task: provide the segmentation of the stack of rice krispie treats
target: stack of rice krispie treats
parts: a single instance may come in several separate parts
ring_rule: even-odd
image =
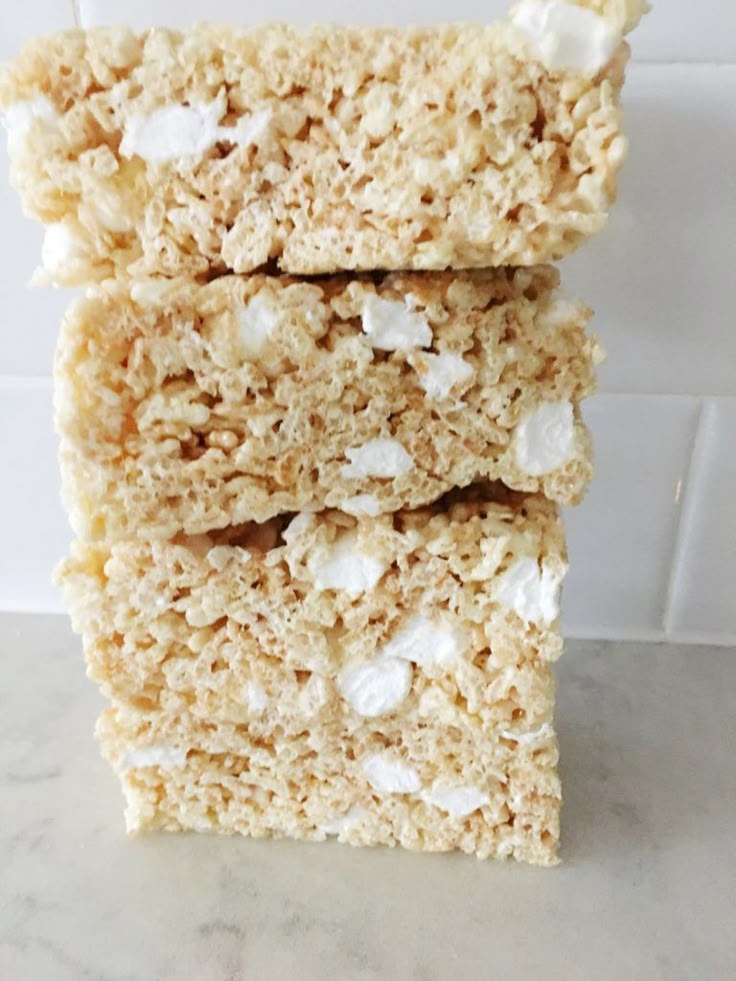
[[[559,507],[580,502],[592,473],[591,446],[579,405],[593,390],[600,349],[587,328],[591,310],[562,291],[553,263],[603,227],[625,153],[619,99],[629,49],[623,38],[644,12],[641,0],[522,0],[502,24],[399,29],[321,28],[303,32],[276,24],[248,31],[205,24],[184,34],[158,29],[139,37],[124,29],[72,31],[30,44],[0,78],[14,181],[27,212],[47,224],[39,281],[85,287],[63,323],[54,370],[64,498],[77,539],[59,575],[92,677],[112,703],[97,724],[102,749],[123,782],[128,830],[189,829],[446,850],[553,865],[557,857],[560,801],[551,663],[560,655],[559,596],[567,560]]]

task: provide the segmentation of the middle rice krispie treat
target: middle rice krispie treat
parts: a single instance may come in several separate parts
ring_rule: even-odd
[[[600,348],[586,330],[590,310],[557,290],[559,274],[549,267],[468,272],[382,274],[303,281],[269,276],[222,277],[205,286],[184,280],[107,284],[74,303],[63,327],[56,363],[56,405],[66,503],[77,535],[87,540],[162,539],[183,531],[191,535],[288,512],[337,508],[354,515],[371,515],[428,504],[448,491],[480,479],[502,480],[507,486],[570,504],[580,501],[592,472],[590,443],[578,403],[593,391]]]

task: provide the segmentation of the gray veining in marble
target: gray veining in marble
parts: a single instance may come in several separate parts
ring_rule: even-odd
[[[732,981],[736,976],[736,750],[732,704],[736,687],[736,651],[581,643],[572,645],[559,670],[559,716],[566,804],[563,867],[551,871],[479,863],[461,855],[423,856],[395,851],[187,836],[125,837],[117,782],[97,754],[90,732],[100,700],[84,676],[78,642],[62,618],[0,616],[0,980],[5,981],[237,981],[324,981],[437,981],[474,977],[507,981]]]

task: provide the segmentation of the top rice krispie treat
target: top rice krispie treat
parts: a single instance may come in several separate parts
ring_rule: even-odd
[[[378,29],[326,27],[304,30],[273,24],[249,30],[205,24],[183,34],[159,28],[139,36],[126,29],[71,30],[30,44],[0,76],[0,102],[9,136],[12,176],[27,211],[48,225],[41,278],[61,284],[83,284],[124,271],[133,276],[185,276],[204,281],[223,272],[246,273],[270,263],[292,274],[381,269],[432,270],[541,263],[561,258],[603,227],[626,149],[618,103],[629,48],[622,38],[644,12],[644,0],[521,0],[506,21],[493,24]]]

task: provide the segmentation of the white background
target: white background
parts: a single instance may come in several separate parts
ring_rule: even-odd
[[[625,97],[631,154],[609,230],[562,266],[567,285],[597,308],[595,327],[609,353],[599,396],[588,404],[587,416],[596,436],[598,478],[583,507],[567,513],[572,566],[565,598],[565,624],[569,634],[584,636],[736,642],[736,318],[734,311],[736,252],[736,0],[660,0],[632,39],[634,55]],[[19,204],[7,185],[7,162],[0,153],[0,304],[4,314],[0,347],[0,441],[3,470],[0,480],[0,609],[58,610],[61,603],[49,583],[50,570],[64,551],[70,536],[59,504],[49,376],[58,321],[69,297],[59,292],[23,289],[39,258],[40,230],[22,219]],[[368,5],[329,0],[271,0],[263,4],[234,0],[77,0],[2,0],[0,7],[0,58],[10,58],[27,36],[70,26],[128,22],[141,29],[152,24],[186,25],[204,17],[246,23],[277,19],[305,22],[336,20],[360,23],[488,19],[504,14],[505,0],[407,0],[373,0]]]

